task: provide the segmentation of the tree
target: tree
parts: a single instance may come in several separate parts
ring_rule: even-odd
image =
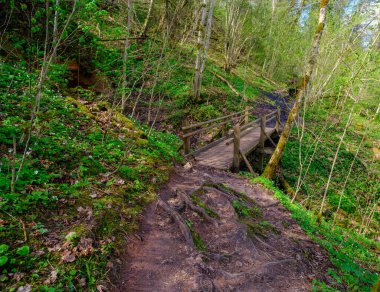
[[[125,42],[123,58],[123,62],[122,81],[122,98],[121,108],[122,112],[125,110],[127,97],[126,96],[127,78],[126,74],[127,68],[126,63],[127,65],[128,50],[130,45],[129,42],[130,33],[132,20],[133,11],[132,10],[132,0],[128,0],[127,3],[127,25],[126,29]]]
[[[245,1],[241,0],[233,0],[225,2],[226,11],[225,28],[224,53],[225,62],[224,65],[224,70],[229,73],[235,65],[248,38],[242,35],[243,27],[247,17],[248,12],[247,8],[244,12]]]
[[[198,48],[196,59],[194,80],[193,83],[193,94],[195,100],[199,100],[200,97],[202,80],[205,67],[207,52],[209,47],[210,41],[212,23],[213,11],[215,4],[215,0],[210,0],[208,5],[207,4],[206,0],[203,0],[201,7],[201,17],[199,22],[198,31],[198,39],[197,44]],[[207,5],[209,7],[207,14]]]
[[[311,82],[314,66],[317,60],[318,56],[321,39],[326,20],[326,14],[327,10],[328,0],[321,0],[318,24],[315,32],[311,51],[310,56],[305,72],[304,76],[298,89],[295,102],[293,107],[289,114],[288,118],[284,126],[284,128],[281,134],[280,139],[272,156],[264,171],[263,176],[270,179],[275,175],[279,163],[283,152],[289,137],[293,124],[297,117],[302,103],[303,97]]]

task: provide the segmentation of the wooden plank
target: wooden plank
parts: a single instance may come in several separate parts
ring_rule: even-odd
[[[245,110],[238,112],[234,113],[221,117],[210,120],[203,122],[202,122],[195,124],[182,127],[182,129],[183,131],[191,129],[195,127],[197,127],[211,123],[215,122],[228,118],[236,116],[241,115],[247,110],[245,108]],[[250,110],[253,109],[252,107],[248,109]]]
[[[234,128],[234,134],[233,139],[234,143],[233,152],[233,165],[232,167],[234,172],[238,172],[239,171],[240,161],[240,127],[239,125],[235,125]]]
[[[260,152],[267,155],[272,155],[274,152],[275,148],[270,147],[266,147],[262,150],[259,150],[259,152]]]
[[[227,120],[229,121],[225,121],[217,124],[214,124],[205,128],[202,128],[189,133],[184,134],[183,137],[184,138],[189,137],[201,132],[209,130],[213,128],[215,128],[219,126],[224,125],[230,122],[230,120]]]
[[[276,114],[277,113],[277,109],[273,111],[266,115],[265,115],[267,119],[271,116]]]
[[[259,127],[259,125],[257,124],[249,128],[241,127],[241,137],[246,135],[250,133],[253,130]],[[226,145],[228,145],[232,143],[234,142],[232,141],[228,141],[227,140]]]
[[[248,124],[249,120],[249,107],[247,106],[245,107],[244,118],[244,124]]]
[[[212,147],[206,150],[196,154],[194,156],[196,160],[199,164],[225,170],[232,168],[233,154],[233,144],[226,145],[226,141],[228,142],[234,140],[231,138],[227,138],[229,139],[224,140],[219,143],[217,143]],[[240,137],[240,149],[246,156],[254,150],[256,149],[259,143],[260,133],[260,128],[255,128],[245,135]],[[265,132],[269,137],[275,132],[275,128],[266,128]]]
[[[264,131],[266,138],[267,136],[267,139],[271,142],[274,147],[276,147],[277,146],[271,138],[272,137],[268,136]]]
[[[277,118],[275,117],[277,116],[272,116],[271,118],[267,119],[266,118],[266,123],[267,123]]]
[[[243,159],[251,174],[255,175],[255,172],[254,172],[252,167],[244,153],[240,150],[240,153]]]
[[[183,145],[184,153],[185,155],[189,153],[190,151],[190,137],[183,137]],[[188,120],[185,120],[185,125],[188,125],[189,124]]]
[[[258,128],[259,125],[260,124],[258,124],[261,119],[262,118],[259,118],[255,120],[250,122],[251,123],[246,124],[243,126],[241,128],[242,131],[250,127],[255,127],[256,124]]]
[[[203,147],[202,147],[191,153],[192,155],[196,155],[209,149],[222,142],[226,140],[231,137],[229,137],[225,136],[221,138],[208,144]]]
[[[259,148],[260,151],[263,151],[265,143],[265,137],[266,131],[265,133],[266,127],[266,120],[267,116],[262,116],[261,119],[260,129]],[[259,157],[259,164],[260,170],[262,173],[263,169],[264,159],[264,155],[260,152]]]
[[[279,133],[279,129],[281,122],[281,109],[279,108],[277,108],[276,119],[276,124],[275,129],[276,127],[276,132]]]

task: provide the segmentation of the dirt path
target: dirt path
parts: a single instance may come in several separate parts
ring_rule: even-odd
[[[159,193],[161,203],[153,203],[146,210],[142,217],[141,229],[136,236],[131,237],[123,260],[124,264],[119,275],[119,285],[113,291],[309,291],[313,279],[323,279],[325,273],[330,264],[328,258],[322,249],[308,238],[288,213],[268,191],[257,185],[250,184],[247,179],[228,173],[198,166],[189,168],[177,166],[169,182]],[[193,203],[203,207],[208,213],[203,216],[182,203],[185,192]],[[184,232],[180,228],[181,220],[172,220],[175,213],[191,231],[193,241],[185,240]],[[170,213],[161,206],[170,207]]]

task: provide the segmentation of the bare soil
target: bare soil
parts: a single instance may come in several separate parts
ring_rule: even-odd
[[[160,190],[158,201],[149,205],[141,218],[141,227],[139,232],[129,238],[126,252],[122,259],[122,268],[117,274],[113,291],[310,291],[313,279],[326,280],[324,276],[330,264],[328,257],[322,248],[310,240],[292,218],[287,210],[273,197],[269,191],[258,185],[251,184],[247,179],[237,175],[204,167],[187,165],[187,167],[177,166],[172,174],[169,182]],[[236,206],[236,200],[243,204],[252,211],[248,216],[241,214]],[[186,238],[191,233],[191,239]]]

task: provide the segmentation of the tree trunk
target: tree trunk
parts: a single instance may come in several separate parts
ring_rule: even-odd
[[[196,59],[195,69],[195,73],[193,85],[193,89],[194,99],[198,100],[200,96],[200,91],[202,75],[201,72],[201,60],[203,44],[202,42],[203,40],[202,35],[205,28],[206,20],[206,0],[203,0],[201,8],[201,17],[200,22],[198,28],[198,33],[197,50],[198,48]]]
[[[203,0],[201,8],[201,17],[198,32],[198,40],[197,44],[198,50],[196,59],[194,80],[193,83],[193,90],[194,100],[199,100],[201,91],[201,86],[206,59],[208,47],[209,47],[211,32],[213,11],[215,3],[215,0],[210,0],[209,10],[207,16],[207,4],[206,0]],[[207,23],[206,20],[206,15],[207,17]]]
[[[127,69],[126,62],[127,64],[128,50],[130,45],[129,40],[131,27],[132,9],[132,0],[127,0],[127,8],[128,12],[127,19],[127,26],[126,31],[125,42],[123,58],[123,66],[122,71],[123,69],[122,76],[122,96],[121,111],[124,112],[125,110],[127,97],[126,96],[126,92],[125,92],[127,85],[127,78],[126,73]]]
[[[298,115],[301,105],[303,96],[310,83],[314,67],[318,56],[320,43],[326,19],[326,11],[328,0],[321,0],[318,24],[315,33],[311,52],[308,64],[303,78],[296,96],[296,100],[294,106],[290,112],[279,141],[277,146],[269,162],[264,171],[263,176],[270,179],[272,178],[276,172],[278,165],[291,131],[293,123]]]
[[[146,36],[148,28],[149,20],[151,16],[152,9],[154,0],[150,0],[148,10],[143,26],[141,34],[141,36]]]
[[[58,20],[59,14],[58,9],[59,11],[60,0],[56,0],[54,10],[54,14],[53,31],[53,39],[52,43],[53,47],[56,45],[58,38]],[[56,55],[55,53],[52,57],[53,62],[55,61]]]

